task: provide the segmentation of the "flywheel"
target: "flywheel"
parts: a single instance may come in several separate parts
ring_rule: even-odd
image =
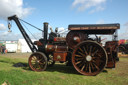
[[[71,31],[67,34],[66,39],[66,41],[69,47],[73,49],[74,47],[75,49],[75,46],[79,43],[83,41],[87,38],[87,34],[86,34],[81,31]]]

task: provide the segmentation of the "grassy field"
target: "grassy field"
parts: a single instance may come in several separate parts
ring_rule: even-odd
[[[35,72],[30,70],[28,66],[27,64],[29,53],[25,54],[17,53],[19,54],[14,54],[10,53],[12,54],[8,54],[2,55],[0,53],[0,85],[4,83],[5,82],[9,85],[128,85],[128,57],[120,57],[120,61],[117,64],[115,69],[106,69],[102,72],[96,76],[84,76],[79,74],[74,68],[69,66],[65,66],[64,64],[60,64],[56,63],[53,67],[48,67],[46,71],[42,72]],[[23,67],[13,67],[18,63],[22,63],[27,66]]]

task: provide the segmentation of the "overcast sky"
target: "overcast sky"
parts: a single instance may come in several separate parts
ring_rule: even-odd
[[[22,38],[22,36],[15,23],[13,21],[12,24],[12,33],[8,33],[7,24],[7,17],[15,14],[19,17],[28,22],[42,29],[43,25],[43,22],[49,22],[49,25],[53,27],[54,30],[57,26],[58,27],[62,30],[68,28],[68,25],[71,24],[99,24],[116,23],[120,23],[121,27],[121,28],[118,33],[119,33],[119,39],[128,39],[128,30],[127,32],[128,24],[128,9],[127,11],[128,5],[127,6],[128,0],[0,0],[0,40],[16,40],[20,38]],[[31,27],[27,25],[25,26],[30,29],[34,36],[38,38],[42,36],[41,32],[38,31],[33,28],[29,28]]]

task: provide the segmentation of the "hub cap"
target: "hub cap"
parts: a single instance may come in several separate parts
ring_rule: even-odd
[[[89,55],[87,55],[86,58],[87,61],[91,61],[92,59],[93,58]]]

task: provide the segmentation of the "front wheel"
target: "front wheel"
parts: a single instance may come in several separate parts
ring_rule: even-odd
[[[28,60],[29,66],[33,71],[39,71],[37,72],[44,71],[46,69],[47,65],[47,58],[45,54],[40,52],[34,52],[36,53],[32,53],[29,58]]]

